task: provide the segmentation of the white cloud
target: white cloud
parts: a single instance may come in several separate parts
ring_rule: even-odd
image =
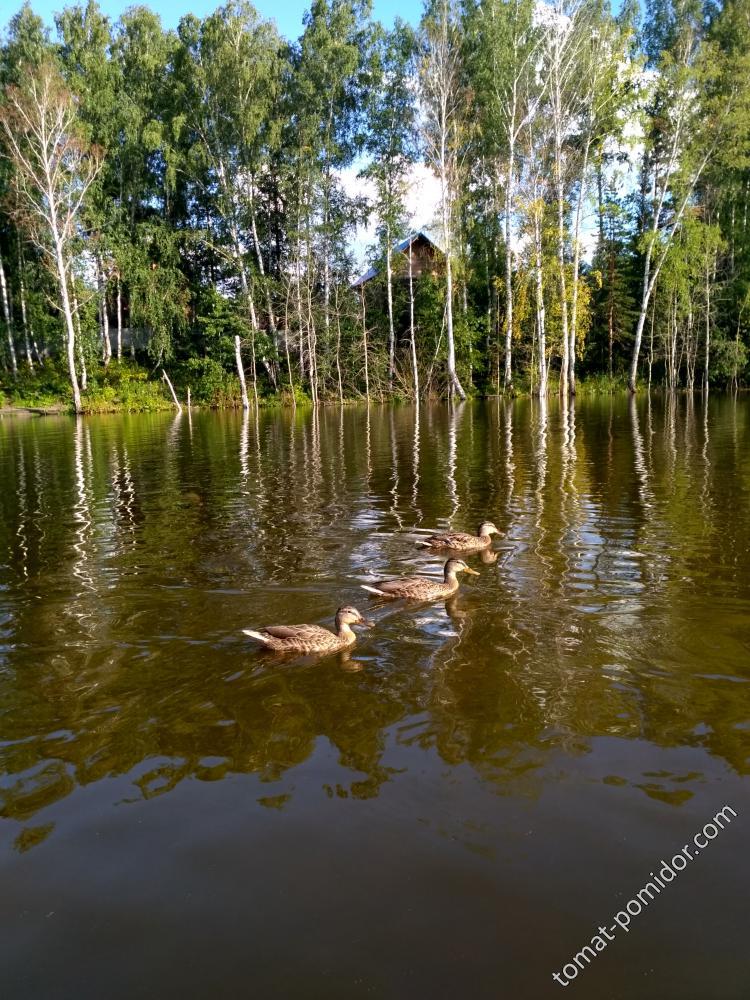
[[[407,191],[405,203],[409,227],[413,230],[434,227],[440,196],[440,186],[438,180],[426,164],[420,162],[411,165],[407,178]],[[375,199],[375,185],[371,179],[361,177],[360,172],[363,168],[363,163],[359,162],[339,172],[339,178],[346,194],[350,197],[365,197],[371,204]],[[350,247],[354,255],[356,268],[362,270],[366,269],[367,253],[375,245],[377,220],[373,213],[367,226],[358,226]]]

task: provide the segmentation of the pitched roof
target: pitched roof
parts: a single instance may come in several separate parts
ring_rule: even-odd
[[[438,240],[425,229],[420,229],[413,232],[392,246],[392,253],[401,253],[407,250],[414,241],[421,237],[441,253],[444,254],[444,251]],[[378,271],[377,267],[372,266],[352,283],[352,287],[359,287],[376,277]]]

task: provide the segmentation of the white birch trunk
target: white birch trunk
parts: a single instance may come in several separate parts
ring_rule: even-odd
[[[102,359],[105,366],[107,366],[112,356],[112,350],[109,332],[109,321],[107,303],[107,282],[102,260],[100,257],[98,260],[98,270],[100,301],[100,316],[102,348]]]
[[[413,265],[412,248],[412,241],[410,241],[409,248],[409,286],[410,308],[410,342],[413,376],[413,388],[415,400],[419,400],[419,378],[415,334],[414,309]]]
[[[389,361],[388,378],[389,390],[392,391],[395,373],[395,334],[393,310],[392,275],[391,244],[391,237],[390,228],[386,226],[386,267],[387,289],[387,305],[389,329]]]
[[[368,354],[368,343],[366,317],[365,292],[363,285],[361,291],[362,313],[363,338],[364,372],[366,392],[366,399],[369,406],[370,400],[369,367]]]
[[[254,191],[254,185],[251,181],[250,190],[251,216],[251,229],[258,267],[262,282],[266,301],[266,308],[269,320],[269,326],[272,333],[275,334],[277,330],[277,324],[272,305],[270,290],[266,281],[265,268],[257,231]]]
[[[558,282],[560,302],[562,349],[562,359],[559,389],[561,393],[566,392],[569,373],[570,352],[567,300],[567,286],[565,270],[565,256],[564,182],[562,171],[562,159],[561,136],[559,131],[556,127],[555,146],[555,163],[558,231],[557,237]]]
[[[55,244],[55,261],[63,314],[66,332],[66,352],[75,412],[79,414],[82,410],[79,384],[75,366],[75,346],[76,340],[67,281],[67,268],[64,260],[61,242],[55,226],[53,224],[53,232]]]
[[[2,298],[3,316],[5,324],[9,354],[13,376],[17,377],[18,371],[16,354],[12,326],[12,317],[4,267],[2,257],[0,255],[0,297]]]
[[[539,394],[542,398],[546,397],[548,390],[548,369],[546,359],[546,315],[543,288],[541,230],[540,209],[535,207],[534,214],[535,280],[536,296],[538,351]]]
[[[516,80],[513,84],[513,107],[509,133],[510,145],[506,183],[505,200],[505,267],[506,313],[504,387],[506,391],[512,391],[512,344],[513,322],[513,289],[512,284],[513,270],[512,247],[512,228],[511,219],[513,208],[514,167],[515,157],[515,121],[516,99]]]
[[[24,343],[26,358],[29,369],[33,371],[34,367],[31,344],[33,337],[33,331],[31,331],[27,313],[25,286],[23,274],[23,261],[19,253],[19,286]]]
[[[678,108],[670,154],[663,172],[658,202],[654,191],[655,207],[645,261],[641,300],[628,381],[628,387],[632,394],[636,391],[639,356],[649,302],[660,271],[694,190],[707,164],[724,133],[722,128],[715,127],[712,133],[713,139],[690,179],[677,212],[666,233],[666,238],[662,244],[655,264],[652,268],[652,260],[662,209],[668,195],[673,174],[687,105],[692,103],[692,94],[687,98],[683,93],[682,103]],[[727,104],[725,116],[730,108]]]
[[[75,322],[76,336],[76,347],[81,374],[81,388],[85,393],[87,390],[87,372],[83,347],[83,340],[81,330],[79,306],[75,292],[73,294],[73,306]]]
[[[172,383],[164,369],[162,369],[162,375],[164,380],[167,384],[171,394],[174,403],[177,409],[180,414],[182,413],[182,407],[177,397]]]
[[[117,358],[118,362],[122,362],[122,310],[121,287],[121,281],[118,273],[117,280],[117,296],[116,300],[117,310]]]
[[[703,392],[708,395],[709,385],[709,373],[711,329],[710,315],[711,303],[710,295],[711,291],[710,270],[707,259],[705,273],[705,296],[706,300],[705,333],[704,365],[703,380]]]
[[[576,388],[576,351],[578,308],[579,273],[580,255],[580,228],[583,204],[585,199],[586,180],[591,139],[587,137],[585,145],[578,197],[576,207],[574,230],[574,247],[570,330],[569,367],[569,389],[571,394],[575,396]]]
[[[235,360],[241,388],[242,406],[244,410],[249,410],[249,401],[247,393],[246,380],[241,354],[241,341],[239,335],[235,335],[234,341],[235,345]]]

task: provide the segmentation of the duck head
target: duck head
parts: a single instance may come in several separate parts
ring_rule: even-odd
[[[465,572],[471,575],[480,575],[478,572],[470,568],[463,559],[452,558],[445,563],[444,574],[446,578],[461,572]]]
[[[353,625],[360,625],[367,628],[373,628],[374,622],[363,617],[357,609],[351,606],[345,606],[338,609],[335,620],[338,628],[344,625],[350,626]]]

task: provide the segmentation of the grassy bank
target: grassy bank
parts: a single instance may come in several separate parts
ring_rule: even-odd
[[[129,360],[113,361],[106,367],[98,366],[89,372],[87,389],[81,393],[84,413],[151,412],[173,408],[172,398],[160,377],[160,371],[144,368]],[[35,366],[34,370],[22,369],[15,380],[9,372],[0,372],[0,407],[70,412],[72,408],[70,387],[66,370],[60,363],[47,360],[44,364]],[[193,359],[189,362],[174,367],[170,374],[179,397],[184,401],[190,386],[193,400],[197,405],[224,407],[240,405],[239,381],[208,359]]]
[[[172,409],[174,404],[166,386],[160,377],[160,369],[148,369],[126,360],[120,363],[113,361],[106,367],[98,366],[89,373],[87,390],[81,394],[85,413],[150,412]],[[44,412],[72,412],[71,397],[67,373],[63,365],[48,360],[42,365],[37,365],[33,371],[21,370],[15,379],[7,372],[0,372],[0,408],[9,409],[13,408]],[[171,367],[169,373],[181,402],[186,402],[189,387],[193,405],[214,408],[235,408],[241,405],[239,380],[215,362],[206,358],[194,358]],[[612,378],[596,376],[579,381],[578,392],[581,396],[611,394],[623,391],[627,388],[624,376]],[[283,393],[262,397],[259,401],[262,406],[289,406],[293,400],[286,389]],[[531,395],[531,385],[519,379],[514,388],[514,395],[522,397]],[[299,405],[309,404],[310,400],[303,391],[297,388],[295,402]],[[557,395],[558,387],[554,381],[550,381],[550,396]],[[409,402],[396,398],[394,402]]]

